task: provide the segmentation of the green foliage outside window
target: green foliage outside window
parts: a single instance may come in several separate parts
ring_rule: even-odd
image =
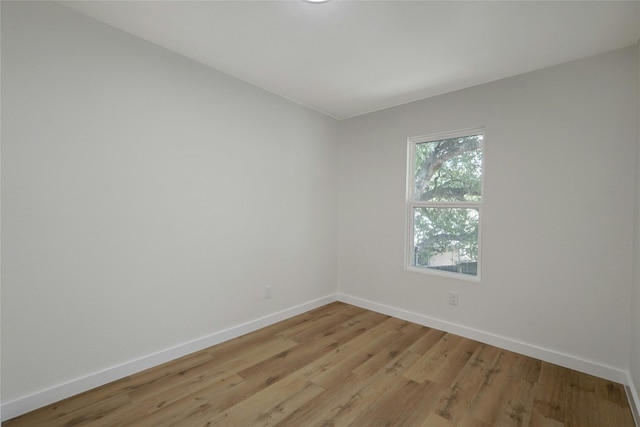
[[[482,147],[484,138],[482,134],[424,142],[415,143],[413,205],[413,260],[412,265],[473,275],[477,275],[478,248],[479,206],[482,195]]]

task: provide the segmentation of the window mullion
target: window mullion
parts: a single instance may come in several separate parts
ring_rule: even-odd
[[[413,208],[418,207],[446,208],[474,208],[479,209],[481,205],[481,202],[433,202],[417,201],[409,202]]]

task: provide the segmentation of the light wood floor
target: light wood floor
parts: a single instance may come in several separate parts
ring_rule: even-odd
[[[364,426],[423,426],[428,427],[451,426],[478,427],[485,426],[540,426],[621,427],[634,425],[624,388],[618,384],[415,324],[341,303],[332,304],[49,406],[6,422],[2,426],[169,426]]]

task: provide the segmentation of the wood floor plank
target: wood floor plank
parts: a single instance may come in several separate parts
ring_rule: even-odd
[[[354,324],[348,327],[340,326],[336,326],[307,340],[304,345],[300,345],[237,372],[240,376],[254,380],[262,380],[266,383],[271,383],[309,365],[309,361],[316,359],[336,350],[342,345],[352,340],[364,332],[360,324]]]
[[[474,341],[450,334],[447,334],[432,347],[428,350],[420,360],[409,370],[405,373],[405,377],[419,383],[426,381],[441,383],[453,375],[463,366],[472,355],[475,350],[480,344]]]
[[[295,427],[298,426],[325,426],[336,425],[336,419],[352,411],[356,411],[363,397],[358,393],[365,385],[361,378],[352,375],[346,378],[337,386],[331,390],[323,392],[312,404],[308,403],[302,406],[281,421],[278,425]]]
[[[435,366],[430,366],[436,369],[430,369],[426,377],[429,381],[446,386],[450,385],[458,376],[460,371],[468,362],[475,353],[482,345],[478,342],[466,339],[462,339],[446,356],[445,360],[441,359],[441,363]]]
[[[62,417],[57,418],[55,422],[61,425],[67,426],[90,425],[99,422],[105,415],[114,413],[124,406],[128,404],[129,400],[127,396],[122,394],[117,394],[101,401],[92,403],[87,407],[83,408],[83,411],[74,411]],[[45,421],[40,425],[49,425],[49,421]]]
[[[320,357],[308,364],[304,369],[304,374],[309,378],[316,378],[324,372],[331,369],[356,352],[361,352],[364,347],[369,345],[381,336],[385,334],[389,336],[397,336],[397,332],[393,330],[393,326],[397,323],[388,318],[382,322],[371,328],[365,330],[351,340],[341,345],[331,352]]]
[[[29,419],[30,425],[53,425],[64,425],[61,420],[70,413],[86,409],[90,405],[110,398],[119,394],[125,394],[140,387],[189,368],[211,360],[211,356],[203,352],[200,352],[185,356],[152,369],[145,370],[133,376],[126,377],[122,379],[83,393],[81,399],[73,397],[55,403],[30,413]]]
[[[488,427],[499,426],[538,427],[632,427],[634,423],[624,387],[618,384],[457,336],[347,304],[336,302],[143,372],[133,375],[5,422],[2,427],[41,426],[51,427],[74,426],[109,427],[218,426],[325,426]]]
[[[456,426],[465,427],[494,427],[497,425],[491,425],[479,420],[475,419],[469,414],[465,414],[462,418],[459,423],[455,423],[447,419],[442,417],[435,413],[431,413],[427,419],[423,423],[418,426],[423,427],[458,427]]]
[[[354,374],[349,374],[344,378],[321,395],[311,404],[305,405],[283,420],[281,426],[301,426],[350,425],[359,415],[369,412],[376,399],[383,394],[391,387],[397,387],[399,383],[391,379],[400,379],[400,384],[404,381],[401,377],[403,372],[415,361],[417,356],[409,352],[404,352],[386,365],[372,377],[364,378]]]
[[[436,384],[428,382],[421,384],[416,383],[410,380],[404,379],[400,384],[400,388],[395,388],[384,394],[375,403],[372,410],[361,414],[358,418],[355,419],[353,425],[372,426],[418,426],[431,414],[437,401],[437,396],[441,391],[441,387]],[[406,353],[409,355],[417,356],[412,353]]]
[[[236,375],[232,375],[214,381],[200,382],[193,383],[186,387],[178,387],[165,390],[142,401],[131,403],[117,411],[104,416],[96,426],[117,426],[134,425],[138,427],[147,426],[155,426],[172,418],[168,415],[173,412],[182,412],[185,406],[181,403],[187,402],[189,397],[196,393],[202,394],[206,392],[209,396],[222,393],[240,383],[244,380]]]
[[[345,304],[336,302],[327,305],[303,314],[276,323],[271,325],[211,347],[205,350],[206,353],[216,358],[221,359],[232,357],[251,349],[263,341],[272,339],[283,331],[289,330],[305,324],[319,317],[324,317],[329,316],[334,313],[348,309],[352,307]],[[358,314],[365,310],[356,307]]]
[[[369,329],[379,324],[388,319],[390,316],[375,312],[367,310],[349,319],[341,324],[341,326],[346,327],[352,327],[357,325],[362,328]]]
[[[292,327],[281,330],[277,335],[284,337],[299,343],[302,343],[308,339],[330,328],[346,321],[351,318],[353,314],[362,310],[355,310],[349,306],[345,306],[330,313],[322,313],[306,321]]]
[[[406,321],[405,321],[399,325],[395,329],[406,335],[412,335],[416,333],[426,332],[428,329],[427,327],[410,322]]]
[[[533,410],[531,414],[531,418],[530,422],[529,427],[563,427],[566,425],[563,423],[555,420],[551,418],[546,417],[541,413],[535,410]]]
[[[153,412],[147,412],[136,418],[127,420],[122,426],[141,427],[153,427],[185,425],[183,420],[200,418],[212,419],[228,408],[254,394],[254,384],[248,382],[237,376],[232,376],[223,385],[216,383],[204,387],[189,395],[174,401]]]
[[[615,401],[607,399],[603,399],[599,392],[604,388],[610,388],[609,393],[613,394],[612,387],[607,387],[602,380],[592,376],[579,373],[571,370],[567,370],[570,381],[567,391],[567,410],[565,416],[565,426],[579,426],[589,422],[594,422],[600,425],[625,425],[633,421],[627,411],[621,411],[622,407]],[[622,387],[618,387],[622,393]],[[602,387],[597,387],[599,383]]]
[[[451,383],[442,386],[442,392],[437,398],[437,405],[435,411],[438,415],[445,419],[449,420],[454,424],[461,423],[464,416],[468,413],[471,403],[476,399],[478,394],[482,392],[484,383],[487,381],[489,374],[494,362],[501,350],[495,347],[486,345],[480,345],[465,366],[461,369],[457,376]]]
[[[513,366],[517,359],[517,354],[507,351],[500,351],[487,372],[485,380],[469,405],[469,411],[473,416],[474,419],[484,422],[490,425],[494,425],[495,421],[499,414],[500,406],[504,399],[513,376]]]
[[[334,363],[321,365],[316,373],[312,375],[307,375],[313,382],[326,388],[330,388],[336,385],[351,373],[356,368],[371,358],[377,353],[389,345],[398,338],[399,334],[396,330],[391,330],[374,339],[369,343],[348,353],[341,353],[347,357],[336,358],[332,359]]]
[[[357,405],[352,405],[349,412],[344,411],[333,418],[332,422],[339,425],[370,426],[385,425],[388,414],[381,410],[381,404],[387,404],[387,396],[396,396],[402,389],[406,382],[403,380],[397,381],[394,377],[388,378],[388,377],[366,386],[357,393],[360,398]]]
[[[323,388],[310,382],[301,375],[292,375],[274,384],[270,389],[264,389],[252,395],[213,418],[205,416],[188,417],[180,421],[182,425],[198,425],[205,424],[213,426],[217,425],[224,426],[270,426],[274,425],[301,406],[323,392]]]
[[[405,378],[402,374],[416,361],[418,356],[414,353],[407,351],[401,360],[392,364],[399,382],[403,384],[401,388],[393,393],[387,393],[376,403],[374,411],[361,415],[363,423],[366,419],[375,424],[363,424],[363,425],[416,426],[421,424],[423,420],[427,418],[432,411],[437,401],[436,396],[441,392],[441,386],[428,382],[419,384]],[[396,369],[396,365],[401,366]],[[389,369],[388,365],[385,370]]]
[[[507,387],[504,398],[497,411],[497,415],[494,421],[495,425],[519,427],[527,426],[530,424],[532,414],[529,408],[533,406],[534,396],[533,389],[531,383],[522,379],[514,378]]]
[[[534,388],[534,398],[533,412],[540,415],[535,417],[537,423],[541,423],[543,419],[549,419],[560,423],[564,426],[566,407],[566,390],[570,383],[571,379],[569,375],[569,371],[564,368],[555,365],[547,364],[542,364],[539,379]]]
[[[368,359],[352,370],[353,373],[362,377],[365,377],[373,375],[386,365],[393,360],[400,354],[406,351],[422,334],[423,330],[419,329],[411,330],[405,328],[405,333],[400,332],[400,335],[396,336],[392,341],[374,353],[367,353]]]
[[[419,425],[422,427],[451,427],[455,425],[448,419],[443,417],[436,413],[432,412],[427,415],[427,418]]]
[[[129,397],[134,401],[142,401],[156,394],[165,390],[180,387],[186,387],[194,381],[214,381],[231,375],[231,374],[298,345],[298,344],[290,340],[277,336],[264,340],[261,344],[242,354],[237,355],[234,357],[222,360],[215,359],[166,377],[138,388],[128,393]]]
[[[424,333],[409,349],[411,351],[418,354],[423,355],[442,339],[446,334],[445,332],[434,329],[427,329]]]
[[[315,340],[310,339],[305,346],[297,346],[260,361],[246,368],[237,370],[237,374],[248,380],[228,390],[225,397],[217,399],[215,403],[203,403],[211,398],[204,393],[196,393],[179,406],[179,412],[188,414],[193,412],[194,416],[186,417],[191,421],[202,418],[212,418],[246,398],[270,386],[295,371],[297,367],[303,367],[312,360],[367,331],[360,329],[360,325],[356,323],[352,328],[335,327],[330,330],[316,335]],[[161,425],[161,417],[146,418],[145,425]],[[185,417],[178,416],[179,422],[184,422]],[[172,422],[177,422],[175,417],[171,417]]]

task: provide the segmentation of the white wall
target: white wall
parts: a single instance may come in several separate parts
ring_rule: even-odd
[[[633,292],[631,300],[632,309],[631,326],[631,338],[630,336],[631,349],[629,367],[636,404],[640,411],[640,40],[636,47],[637,57],[637,64],[636,68],[637,78],[636,82],[637,94],[638,99],[636,104],[638,116],[636,120],[637,136],[636,159],[636,170],[635,189],[636,199],[635,222],[635,242]]]
[[[523,345],[518,348],[559,356],[558,360],[577,359],[593,370],[622,380],[628,368],[632,266],[634,207],[634,160],[637,118],[635,84],[635,49],[629,48],[362,116],[341,123],[339,225],[339,292],[348,299],[400,310],[457,327],[458,331],[477,332]],[[482,126],[486,128],[484,205],[483,210],[482,283],[478,283],[404,271],[406,142],[408,137]],[[447,291],[459,291],[459,307],[447,305]]]
[[[2,398],[6,402],[263,316],[336,293],[337,149],[333,120],[52,3],[2,2]],[[273,299],[264,300],[264,285],[273,285]]]

